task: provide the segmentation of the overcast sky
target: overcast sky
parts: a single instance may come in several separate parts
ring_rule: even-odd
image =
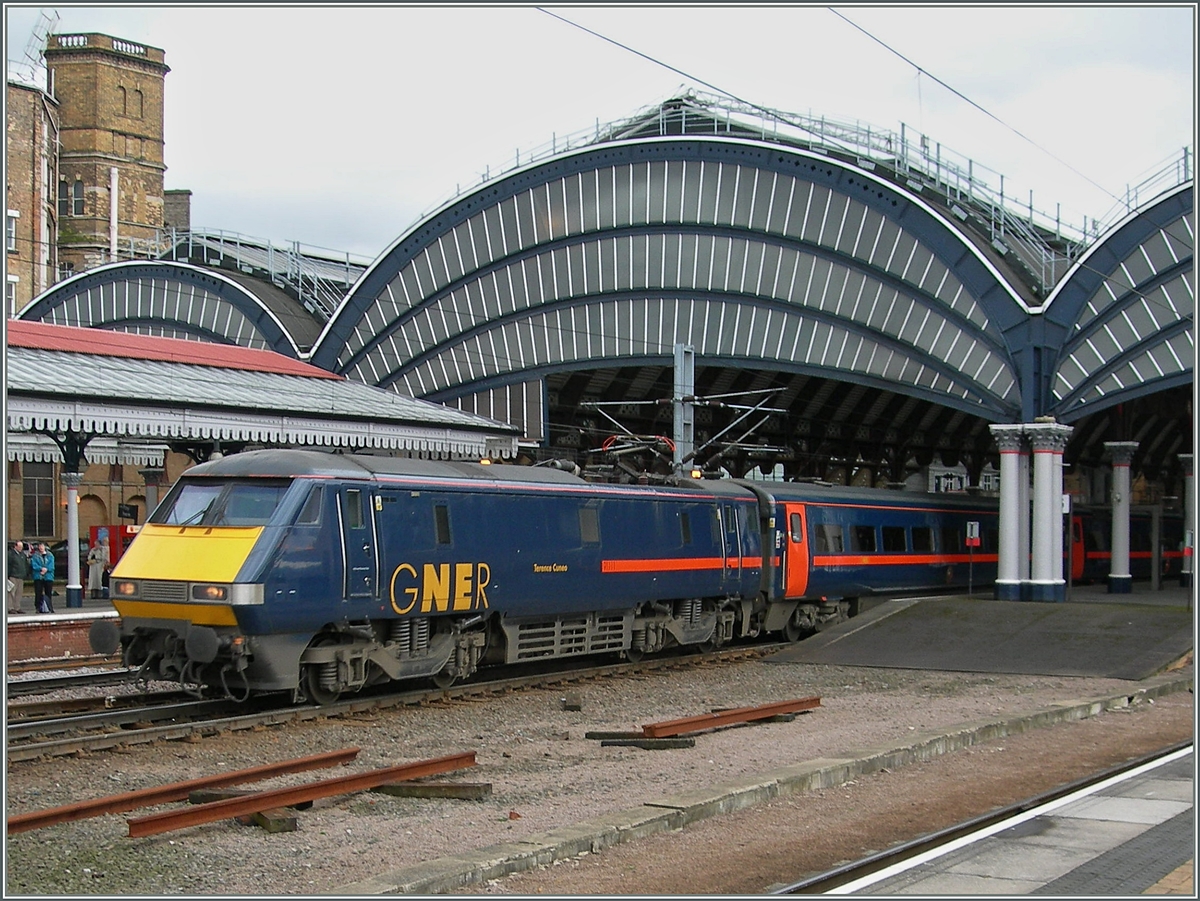
[[[5,4],[8,59],[21,62],[41,13],[57,14],[57,33],[99,32],[162,48],[171,71],[166,77],[166,188],[192,190],[192,225],[376,257],[424,213],[539,146],[660,102],[683,88],[726,93],[766,107],[924,133],[947,149],[1005,176],[1006,193],[1052,213],[1060,204],[1064,220],[1082,225],[1083,217],[1105,217],[1131,185],[1195,148],[1195,6],[972,7],[743,5],[577,6],[288,6],[32,6]]]

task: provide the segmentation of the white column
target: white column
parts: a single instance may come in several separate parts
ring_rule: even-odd
[[[998,600],[1019,600],[1021,591],[1021,559],[1028,559],[1029,545],[1019,543],[1023,531],[1028,535],[1027,528],[1022,529],[1022,520],[1028,519],[1028,505],[1022,506],[1021,475],[1020,461],[1023,455],[1023,425],[989,425],[1000,452],[1000,494],[998,563],[997,578],[994,589],[994,598]]]
[[[1103,442],[1113,461],[1113,481],[1111,499],[1111,554],[1108,593],[1128,594],[1132,591],[1132,579],[1129,563],[1130,553],[1130,526],[1131,486],[1130,467],[1133,456],[1138,447],[1138,442]]]
[[[67,511],[67,568],[66,607],[83,607],[82,600],[81,570],[79,552],[79,530],[78,489],[83,477],[81,473],[66,471],[60,475],[66,489]]]
[[[1026,426],[1032,449],[1034,474],[1033,481],[1033,519],[1031,577],[1029,583],[1029,599],[1036,601],[1065,601],[1065,582],[1063,564],[1062,455],[1073,428],[1050,421],[1039,421]]]
[[[1018,519],[1019,534],[1018,541],[1021,551],[1018,561],[1019,577],[1027,587],[1030,580],[1032,522],[1031,517],[1032,502],[1031,493],[1031,463],[1028,436],[1026,436],[1018,461],[1018,504],[1020,512]],[[1022,598],[1028,601],[1028,596]]]

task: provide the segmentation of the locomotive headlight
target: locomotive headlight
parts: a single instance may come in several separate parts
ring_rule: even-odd
[[[209,584],[193,584],[191,588],[191,595],[193,600],[211,602],[227,601],[228,597],[228,586]]]
[[[128,580],[114,580],[111,585],[111,589],[112,593],[119,597],[136,597],[138,594],[139,582]]]

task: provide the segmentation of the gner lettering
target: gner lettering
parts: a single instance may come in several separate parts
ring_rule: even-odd
[[[403,563],[394,570],[390,583],[390,600],[395,613],[402,615],[415,611],[423,614],[465,611],[489,608],[485,589],[490,580],[490,567],[486,562],[438,563],[424,563],[420,573],[413,564]]]

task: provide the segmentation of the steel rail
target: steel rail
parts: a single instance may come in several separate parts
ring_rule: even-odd
[[[92,712],[84,715],[41,718],[25,721],[15,721],[7,723],[7,737],[9,741],[40,735],[60,734],[81,729],[104,728],[117,728],[132,723],[171,720],[184,716],[202,715],[218,713],[229,708],[229,702],[222,700],[196,701],[192,700],[151,707],[140,707]]]
[[[768,894],[820,894],[909,858],[1086,788],[1181,750],[1192,747],[1192,740],[1185,740],[1152,752],[996,810],[903,843],[861,859],[796,882],[769,890]]]
[[[259,766],[136,791],[78,802],[71,804],[12,816],[7,819],[7,834],[13,834],[63,823],[186,799],[193,790],[208,788],[219,788],[272,778],[276,776],[335,766],[351,761],[358,755],[360,748],[352,747],[336,751]]]
[[[814,697],[771,703],[763,705],[725,710],[646,725],[642,727],[644,738],[661,738],[675,736],[740,723],[748,722],[813,709],[820,706],[820,697]]]
[[[197,805],[178,810],[127,819],[130,837],[143,837],[280,807],[286,807],[335,795],[350,794],[394,781],[404,781],[475,766],[476,753],[471,751],[317,782]]]
[[[15,745],[8,743],[6,751],[8,764],[68,755],[84,751],[101,751],[160,741],[178,740],[195,735],[211,735],[297,721],[310,721],[441,701],[471,700],[522,689],[551,687],[572,682],[664,669],[741,661],[765,656],[790,645],[772,643],[767,645],[739,646],[699,655],[651,658],[637,663],[626,662],[515,676],[483,682],[467,682],[444,689],[414,689],[383,695],[356,696],[328,705],[289,706],[266,711],[246,712],[210,720],[170,724]]]
[[[47,693],[63,689],[116,684],[132,682],[137,671],[122,669],[99,673],[79,674],[22,680],[7,679],[6,694],[10,697],[40,693]]]

